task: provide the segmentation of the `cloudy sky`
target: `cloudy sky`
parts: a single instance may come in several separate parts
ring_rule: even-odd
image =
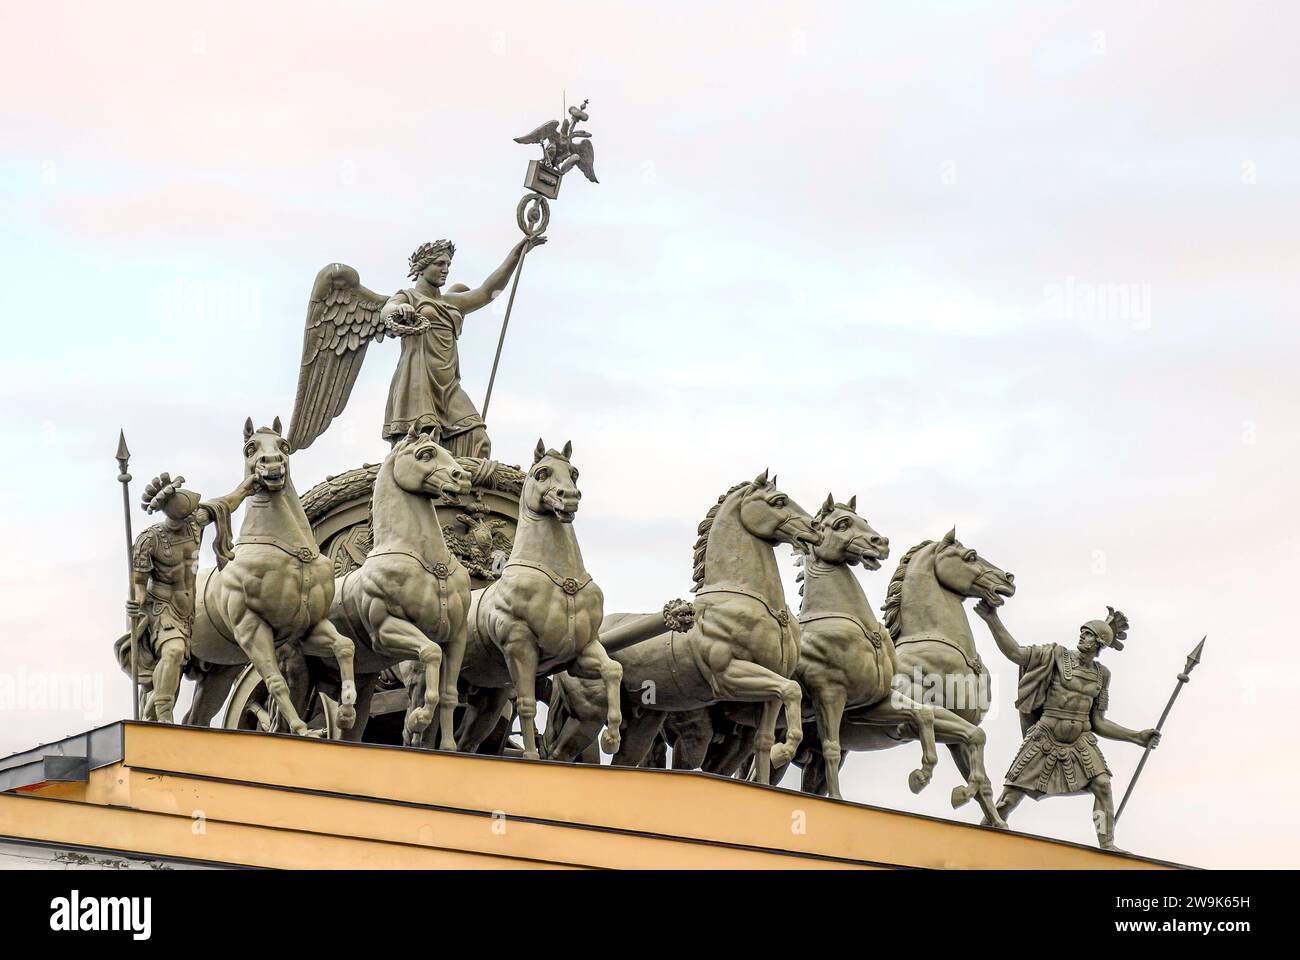
[[[530,149],[510,140],[588,97],[600,185],[571,177],[554,207],[549,244],[528,259],[491,410],[496,455],[520,463],[538,439],[573,442],[586,496],[576,529],[611,610],[652,609],[689,589],[694,527],[722,490],[770,465],[803,506],[856,493],[865,516],[902,551],[949,528],[1018,578],[1003,619],[1022,642],[1072,642],[1080,623],[1119,605],[1134,623],[1127,650],[1112,655],[1111,717],[1136,728],[1155,723],[1190,647],[1208,633],[1205,659],[1182,696],[1117,834],[1121,847],[1199,865],[1292,866],[1300,861],[1293,810],[1300,777],[1290,733],[1296,558],[1297,267],[1300,166],[1294,41],[1300,17],[1291,3],[1170,3],[1125,4],[605,3],[575,4],[12,3],[0,82],[0,254],[5,347],[0,357],[0,444],[4,448],[0,633],[0,753],[129,714],[129,693],[109,651],[122,627],[126,572],[114,451],[119,426],[130,439],[136,485],[163,469],[182,472],[203,494],[224,493],[241,479],[240,424],[290,414],[309,285],[322,264],[342,259],[381,292],[403,285],[406,257],[420,241],[450,236],[458,245],[452,281],[481,281],[518,237],[513,214]],[[378,431],[396,346],[372,348],[346,415],[292,466],[299,488],[384,454]],[[849,798],[970,821],[945,803],[957,775],[946,757],[926,794],[907,793],[912,749],[851,757],[843,783]],[[977,622],[980,651],[996,673],[988,765],[1001,773],[1019,746],[1012,668]],[[1088,797],[1022,805],[1016,828],[1092,843]],[[461,344],[466,387],[481,398],[502,313],[497,306],[469,318]],[[84,702],[36,703],[49,678],[85,679]],[[1119,789],[1128,784],[1139,750],[1105,746]],[[892,563],[863,579],[873,603],[881,603]]]

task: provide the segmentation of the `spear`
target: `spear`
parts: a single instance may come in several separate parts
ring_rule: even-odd
[[[1200,661],[1206,637],[1201,640],[1187,657],[1183,671],[1177,675],[1177,683],[1155,728],[1159,732],[1162,728],[1183,686],[1189,681],[1191,671]],[[1147,745],[1114,817],[1116,823],[1122,814],[1153,747]]]
[[[119,469],[118,480],[122,486],[128,573],[128,598],[133,597],[134,587],[133,560],[133,539],[130,507],[129,484],[132,478],[128,470],[130,453],[125,440],[124,430],[120,430],[118,447],[115,456]],[[128,613],[127,621],[130,647],[130,669],[132,684],[133,710],[133,719],[139,720],[140,704],[137,669],[137,651],[136,624]]]

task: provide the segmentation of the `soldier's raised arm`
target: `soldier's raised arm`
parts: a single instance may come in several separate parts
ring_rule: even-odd
[[[1002,622],[996,609],[985,600],[980,600],[974,607],[975,612],[985,621],[998,647],[1007,658],[1016,664],[1023,665],[1029,661],[1029,649],[1018,644],[1010,634]]]
[[[238,508],[244,500],[256,490],[258,482],[255,476],[250,475],[244,479],[234,491],[222,497],[210,498],[207,503],[218,503],[224,506],[229,514]],[[205,526],[216,521],[211,510],[201,503],[195,514],[195,518],[200,524]]]

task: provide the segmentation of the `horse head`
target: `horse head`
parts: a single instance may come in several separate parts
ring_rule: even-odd
[[[833,564],[860,564],[868,570],[879,570],[881,561],[889,557],[889,540],[877,532],[856,511],[856,495],[846,503],[836,503],[832,495],[829,495],[812,522],[813,529],[821,536],[821,541],[812,547],[812,554],[823,562]]]
[[[572,443],[567,441],[562,452],[547,448],[540,438],[534,452],[534,462],[525,479],[521,495],[521,502],[525,508],[537,514],[553,514],[563,523],[572,523],[582,495],[577,486],[578,471],[571,463]]]
[[[787,543],[803,553],[821,541],[821,534],[814,529],[812,518],[807,512],[776,486],[776,477],[768,479],[768,471],[764,470],[742,493],[738,512],[742,526],[753,536],[770,543]]]
[[[245,476],[255,476],[263,488],[273,493],[283,490],[289,479],[289,456],[291,449],[289,443],[283,438],[280,418],[276,416],[271,427],[254,428],[251,418],[246,419],[243,432],[244,438]]]
[[[438,444],[429,430],[420,431],[413,428],[394,448],[389,456],[392,461],[393,477],[398,487],[407,492],[435,499],[449,500],[470,490],[471,477],[450,452]]]
[[[957,540],[954,526],[936,546],[934,557],[934,570],[936,578],[944,588],[963,597],[974,597],[985,601],[995,607],[1001,606],[1007,598],[1015,593],[1014,576],[979,556],[976,550],[965,546]]]

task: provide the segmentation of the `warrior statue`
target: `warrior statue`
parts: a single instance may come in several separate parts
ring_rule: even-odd
[[[149,513],[162,512],[165,520],[146,529],[134,542],[132,558],[132,594],[126,608],[133,621],[133,629],[118,645],[118,661],[130,672],[130,644],[136,644],[136,673],[151,677],[152,694],[144,718],[171,724],[181,677],[189,658],[195,608],[196,571],[204,526],[216,523],[217,535],[214,545],[218,566],[223,566],[233,555],[230,515],[254,490],[258,481],[250,476],[228,496],[200,503],[198,494],[183,488],[184,478],[163,473],[148,484],[142,495],[142,507]]]
[[[546,236],[528,236],[516,243],[499,267],[474,290],[458,283],[443,291],[456,247],[448,240],[421,244],[409,258],[409,276],[414,285],[387,298],[362,286],[356,269],[340,263],[329,264],[317,274],[309,303],[296,398],[288,439],[292,450],[308,447],[344,409],[370,342],[382,340],[385,334],[401,338],[401,353],[388,396],[382,435],[394,446],[414,428],[419,432],[435,427],[440,431],[433,439],[456,456],[488,458],[491,448],[482,417],[462,387],[457,343],[465,315],[485,307],[503,290],[526,251],[546,242]]]
[[[1106,718],[1110,671],[1096,659],[1103,646],[1122,651],[1128,627],[1127,617],[1110,607],[1107,620],[1092,620],[1082,625],[1076,650],[1054,643],[1021,647],[1010,635],[994,607],[983,600],[975,605],[1002,653],[1021,668],[1017,699],[1025,739],[1006,776],[1004,791],[998,802],[998,811],[1005,820],[1022,799],[1090,793],[1094,796],[1094,823],[1100,847],[1113,851],[1115,814],[1111,788],[1111,773],[1099,748],[1097,735],[1154,749],[1161,737],[1157,729],[1131,730]]]

